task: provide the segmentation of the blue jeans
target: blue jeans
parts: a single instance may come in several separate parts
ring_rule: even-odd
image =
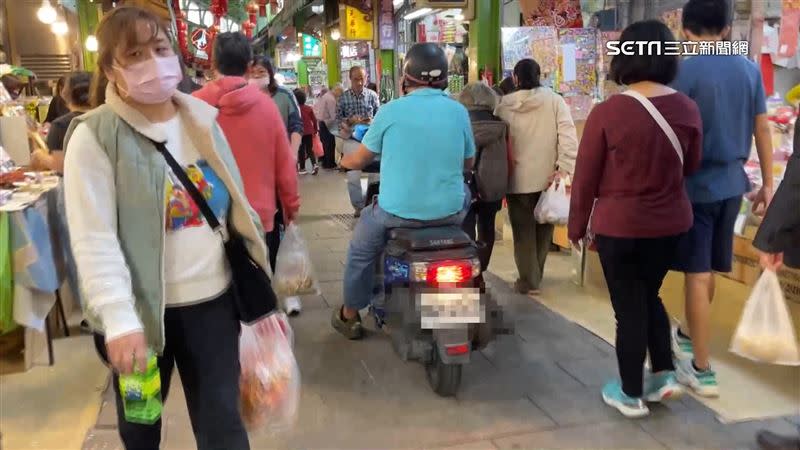
[[[376,265],[386,246],[389,230],[397,228],[421,228],[453,225],[461,226],[469,208],[471,202],[469,190],[465,188],[465,198],[463,207],[461,211],[445,218],[429,221],[405,219],[393,215],[381,209],[376,201],[362,211],[361,217],[355,229],[349,246],[343,284],[345,307],[359,310],[368,307],[372,298],[375,279]]]

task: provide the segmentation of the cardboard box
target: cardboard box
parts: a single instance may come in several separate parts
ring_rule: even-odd
[[[552,242],[562,248],[566,249],[570,249],[571,245],[568,238],[568,234],[567,227],[562,225],[558,225],[554,227],[554,232]]]

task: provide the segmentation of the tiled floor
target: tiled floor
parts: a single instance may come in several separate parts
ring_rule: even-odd
[[[797,432],[798,417],[725,426],[717,421],[712,412],[688,397],[664,406],[655,405],[651,417],[638,421],[628,421],[602,403],[598,390],[601,383],[616,375],[616,364],[612,346],[530,299],[512,293],[506,283],[494,276],[488,277],[493,295],[506,305],[505,313],[514,318],[515,335],[501,337],[482,352],[472,354],[472,362],[464,368],[461,392],[453,399],[438,398],[428,387],[423,368],[415,363],[403,363],[393,352],[385,334],[373,333],[364,341],[350,343],[329,329],[330,309],[342,303],[341,282],[349,233],[340,220],[332,220],[329,215],[348,212],[348,202],[343,177],[326,172],[315,178],[303,177],[302,228],[310,246],[323,295],[304,299],[304,314],[293,320],[296,336],[296,354],[302,374],[303,385],[299,421],[293,431],[283,436],[252,436],[253,449],[292,448],[306,449],[399,448],[525,449],[532,448],[610,448],[661,449],[753,448],[755,431],[763,427],[784,433]],[[165,410],[164,448],[171,450],[195,448],[180,388],[176,386]],[[90,431],[84,448],[88,450],[121,448],[114,429],[113,402],[105,402],[96,429]],[[568,258],[553,254],[549,270],[562,270]],[[496,258],[510,258],[508,243],[498,243]],[[498,260],[496,271],[510,270],[514,262]],[[558,293],[558,286],[550,286],[548,292]]]

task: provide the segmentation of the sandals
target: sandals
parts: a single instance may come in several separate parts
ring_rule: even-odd
[[[358,313],[354,318],[346,320],[342,317],[342,312],[343,306],[334,310],[331,319],[331,324],[335,330],[350,340],[357,340],[363,338],[363,329],[361,316]]]

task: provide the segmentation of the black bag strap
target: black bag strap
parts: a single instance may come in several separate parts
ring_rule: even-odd
[[[190,196],[198,207],[213,231],[221,233],[224,239],[223,229],[219,221],[211,208],[203,196],[178,162],[174,158],[168,150],[164,142],[159,142],[151,140],[159,153],[163,156],[173,173],[179,180]]]

